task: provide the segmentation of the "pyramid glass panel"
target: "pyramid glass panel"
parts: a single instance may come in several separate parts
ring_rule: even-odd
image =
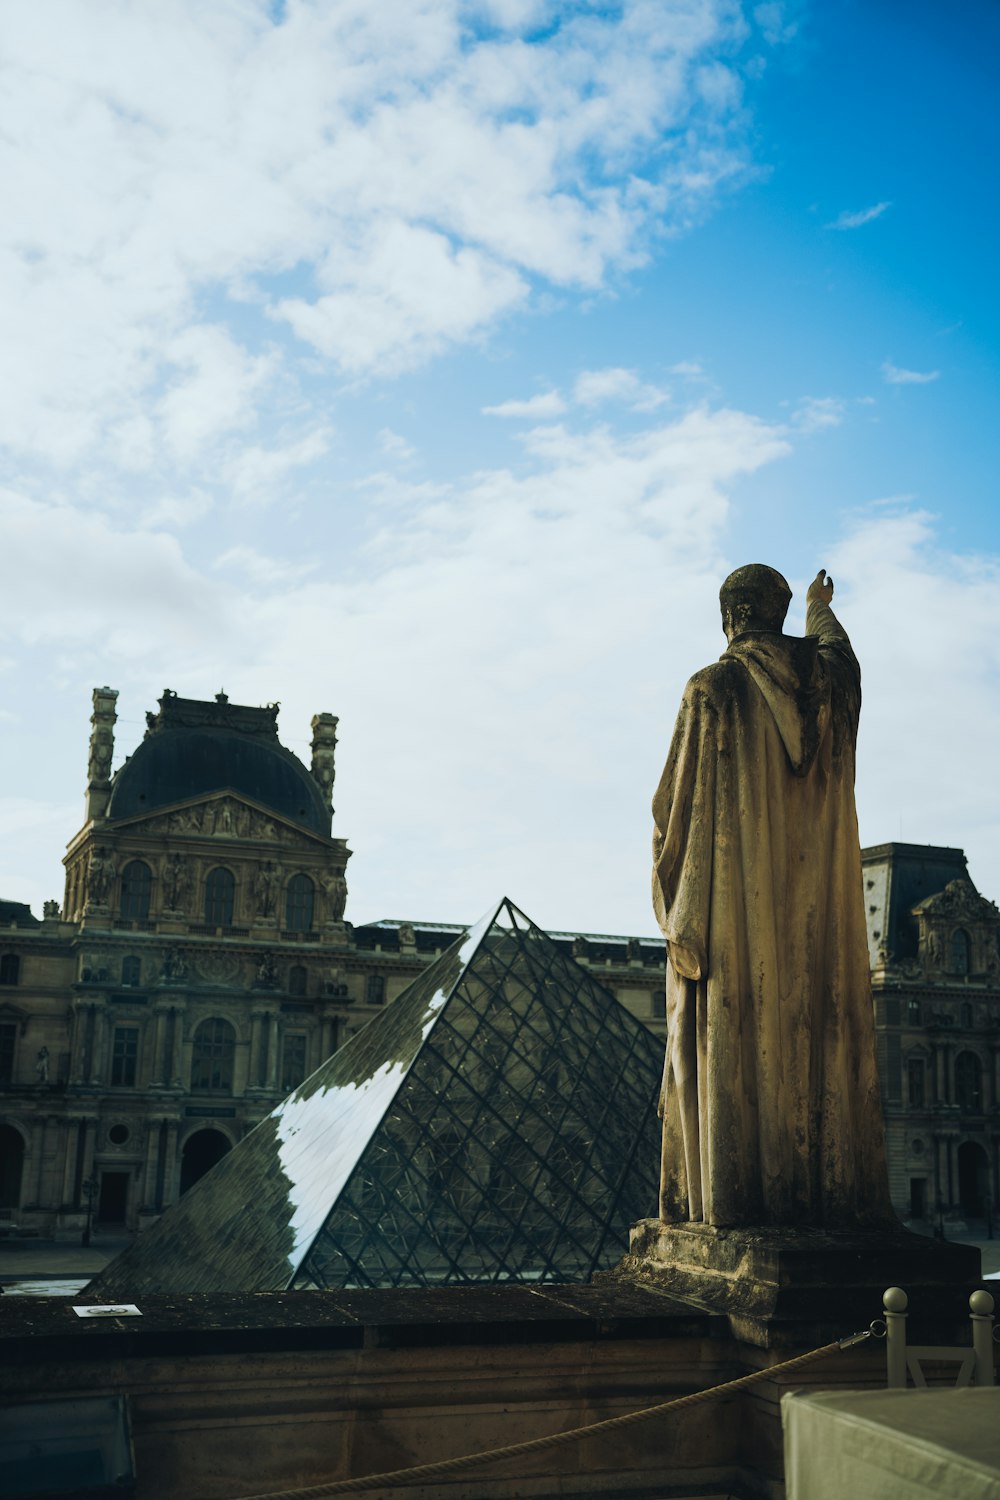
[[[150,1291],[264,1290],[496,1281],[585,1280],[626,1253],[629,1224],[656,1210],[659,1127],[654,1112],[661,1065],[660,1044],[587,972],[506,900],[320,1068],[92,1284],[115,1298]]]

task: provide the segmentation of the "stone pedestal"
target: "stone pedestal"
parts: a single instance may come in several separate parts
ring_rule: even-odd
[[[977,1247],[933,1240],[898,1229],[868,1232],[746,1227],[726,1229],[697,1223],[668,1225],[653,1219],[639,1221],[630,1232],[630,1253],[612,1275],[632,1275],[709,1311],[727,1314],[734,1337],[760,1347],[816,1346],[863,1329],[882,1314],[882,1296],[888,1286],[900,1286],[909,1294],[911,1310],[941,1329],[940,1337],[951,1338],[964,1323],[967,1337],[968,1295],[981,1282],[981,1255]]]

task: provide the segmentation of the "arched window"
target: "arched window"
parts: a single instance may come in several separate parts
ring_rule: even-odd
[[[121,981],[122,987],[137,987],[141,982],[141,961],[139,957],[134,955],[129,955],[122,959]]]
[[[0,985],[9,986],[14,986],[19,983],[20,965],[20,959],[17,954],[7,953],[0,956]]]
[[[969,936],[964,930],[959,928],[953,932],[950,940],[949,965],[951,972],[958,974],[967,974],[970,969],[970,958],[971,946]]]
[[[292,996],[302,997],[306,995],[307,983],[307,971],[304,965],[294,965],[289,969],[288,984],[288,993]]]
[[[972,1052],[963,1051],[955,1058],[955,1097],[960,1109],[965,1112],[978,1112],[981,1108],[982,1086],[982,1069],[979,1057]]]
[[[139,860],[132,860],[124,867],[121,877],[120,911],[123,918],[146,920],[149,915],[152,881],[152,876],[149,866]]]
[[[197,1131],[185,1141],[181,1159],[180,1192],[181,1196],[197,1181],[231,1150],[231,1143],[223,1133],[209,1126]]]
[[[235,893],[235,880],[230,870],[218,866],[207,877],[205,888],[205,923],[214,926],[227,926],[232,924]]]
[[[314,886],[312,881],[306,874],[296,874],[288,883],[286,898],[285,928],[290,931],[304,932],[312,930],[314,906]]]
[[[235,1032],[231,1024],[222,1018],[210,1018],[201,1023],[194,1034],[191,1085],[192,1092],[232,1092],[233,1068],[235,1049]]]

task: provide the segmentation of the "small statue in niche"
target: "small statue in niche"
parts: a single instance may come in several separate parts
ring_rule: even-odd
[[[163,874],[163,887],[168,909],[175,910],[180,909],[189,884],[188,864],[183,856],[176,854],[166,863]]]
[[[256,973],[255,983],[260,986],[273,987],[277,984],[277,972],[273,954],[267,951],[261,957],[258,962]]]
[[[164,958],[162,969],[162,979],[169,981],[180,981],[186,979],[188,974],[187,962],[183,952],[178,948],[170,948]]]
[[[940,967],[941,959],[941,937],[936,928],[931,928],[927,934],[926,945],[926,950],[928,965],[935,968]]]
[[[39,1084],[44,1085],[48,1083],[49,1079],[49,1051],[47,1047],[43,1045],[37,1052],[35,1070]]]
[[[259,865],[254,878],[254,893],[256,900],[258,913],[268,918],[274,914],[277,894],[279,888],[281,875],[280,867],[271,861],[265,861]]]
[[[327,905],[327,919],[333,921],[339,921],[343,918],[347,896],[347,881],[341,873],[324,876],[320,882]]]
[[[100,905],[106,904],[116,872],[116,866],[104,847],[95,847],[90,853],[88,868],[88,903]]]

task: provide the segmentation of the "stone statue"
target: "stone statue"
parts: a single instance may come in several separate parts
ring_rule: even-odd
[[[347,894],[347,882],[342,874],[331,874],[323,877],[320,882],[326,901],[327,921],[338,921],[342,920],[346,906]]]
[[[830,607],[834,587],[822,570],[808,589],[805,639],[781,633],[791,593],[782,575],[757,563],[731,573],[719,595],[728,647],[718,662],[695,674],[685,690],[665,770],[654,799],[654,907],[668,950],[666,990],[667,1046],[661,1107],[663,1134],[660,1214],[665,1223],[692,1221],[718,1226],[878,1227],[896,1223],[889,1204],[883,1128],[877,1081],[861,863],[854,797],[855,744],[861,698],[859,667],[846,634]]]
[[[188,978],[188,965],[183,951],[176,947],[168,949],[163,960],[161,976],[164,981],[180,981]]]
[[[43,1045],[38,1051],[36,1055],[36,1065],[35,1069],[39,1084],[47,1084],[49,1080],[49,1051],[47,1047]]]
[[[269,952],[265,952],[260,958],[257,965],[255,979],[255,985],[273,988],[277,983],[277,971],[273,955]]]
[[[277,894],[281,877],[281,868],[270,861],[260,863],[254,877],[254,891],[258,914],[267,917],[274,915]]]
[[[189,883],[189,875],[185,858],[176,853],[164,866],[163,877],[163,888],[168,909],[176,911],[180,908]]]
[[[405,922],[399,925],[398,934],[398,939],[401,946],[408,947],[416,946],[416,937],[415,930],[412,924]]]
[[[89,904],[106,905],[116,872],[115,864],[108,854],[107,850],[101,847],[95,847],[90,853],[88,866],[87,887]]]

